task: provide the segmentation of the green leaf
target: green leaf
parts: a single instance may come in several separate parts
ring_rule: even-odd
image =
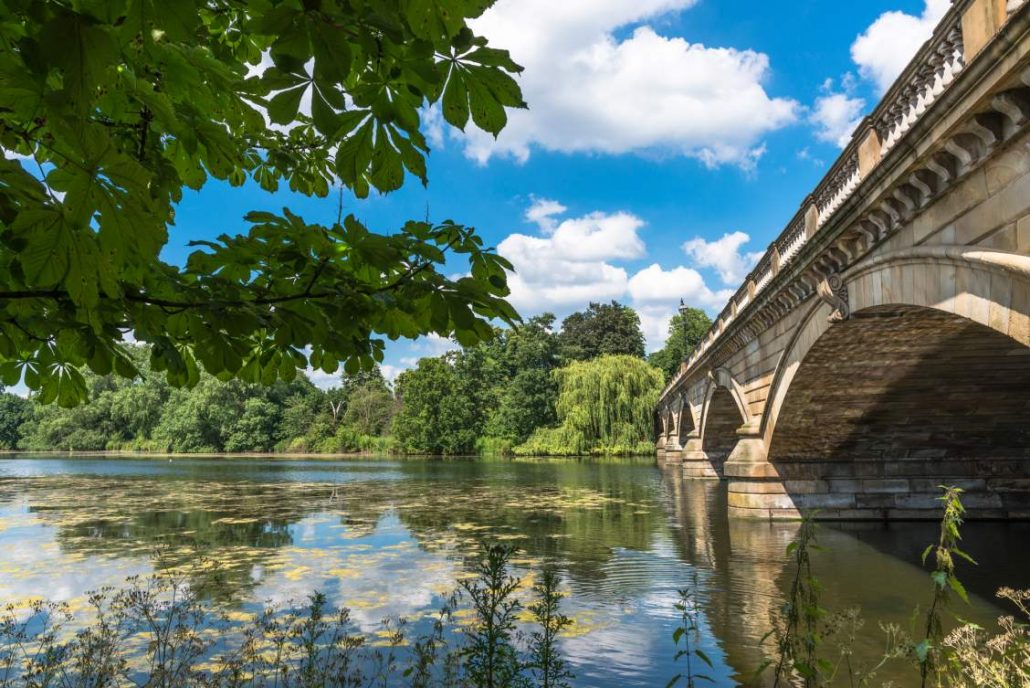
[[[442,110],[444,118],[447,122],[461,130],[466,127],[470,114],[468,92],[462,70],[456,66],[452,66],[447,83],[444,90],[442,102]]]
[[[345,81],[351,70],[352,51],[349,44],[345,39],[346,34],[324,21],[314,21],[313,29],[310,33],[315,60],[314,73],[316,80],[325,80],[331,82],[340,82]]]
[[[83,117],[88,113],[97,93],[97,89],[108,77],[108,70],[117,62],[118,52],[117,47],[109,31],[85,16],[71,12],[59,12],[55,18],[43,26],[39,39],[44,45],[61,46],[60,50],[54,50],[48,54],[61,71],[63,86],[62,92],[79,116]]]
[[[465,81],[468,89],[471,115],[474,122],[480,129],[492,134],[496,137],[507,123],[507,117],[504,108],[497,98],[483,82],[469,74]]]
[[[20,255],[23,271],[28,285],[42,287],[55,287],[63,281],[68,271],[70,259],[71,236],[62,216],[55,211],[47,209],[25,211],[15,222],[12,228],[13,234],[27,236],[26,248]]]
[[[969,603],[968,593],[958,578],[953,575],[947,576],[947,582],[949,586],[965,603]]]
[[[307,90],[309,84],[305,83],[299,86],[281,91],[269,100],[267,109],[270,120],[279,124],[288,124],[293,122],[296,118],[303,95]]]

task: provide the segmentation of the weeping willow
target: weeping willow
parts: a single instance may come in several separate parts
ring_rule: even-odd
[[[639,358],[620,356],[600,356],[590,361],[575,362],[554,372],[560,388],[556,407],[560,427],[539,430],[515,451],[521,454],[583,454],[588,453],[625,454],[650,451],[653,428],[653,412],[664,381],[661,371]]]

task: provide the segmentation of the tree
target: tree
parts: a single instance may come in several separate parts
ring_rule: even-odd
[[[260,397],[252,397],[244,400],[242,413],[229,428],[228,435],[225,440],[224,449],[230,452],[257,451],[271,451],[274,447],[279,416],[278,408],[267,400]]]
[[[566,361],[580,361],[593,359],[601,355],[628,355],[643,358],[645,354],[645,341],[641,330],[639,317],[633,309],[613,301],[609,304],[590,303],[587,311],[574,313],[564,319],[559,336],[559,348],[562,359]]]
[[[21,435],[22,424],[31,416],[31,407],[29,401],[16,395],[4,392],[0,388],[0,449],[17,449]]]
[[[399,374],[396,383],[397,393],[402,402],[401,407],[393,421],[394,434],[407,450],[418,453],[443,454],[459,454],[473,452],[477,438],[481,437],[486,410],[477,400],[477,395],[468,395],[474,385],[468,378],[461,380],[458,370],[461,353],[452,352],[441,357],[420,359],[416,367]],[[465,363],[463,372],[469,372]]]
[[[627,355],[611,356],[605,355],[589,361],[579,361],[554,371],[560,389],[556,408],[560,425],[556,428],[540,428],[521,446],[515,449],[517,453],[562,455],[592,453],[617,454],[652,452],[653,412],[662,388],[662,372],[642,359]]]
[[[384,382],[368,381],[352,390],[349,396],[346,410],[343,421],[346,426],[363,435],[379,436],[388,428],[395,410],[395,403],[392,395]]]
[[[664,347],[650,355],[648,359],[651,364],[663,370],[667,382],[671,379],[679,368],[682,362],[686,360],[703,339],[711,325],[712,321],[703,310],[690,307],[672,316],[668,330],[668,336]]]
[[[504,439],[516,444],[522,442],[538,427],[553,425],[556,421],[555,404],[558,392],[557,382],[552,373],[559,365],[557,337],[553,331],[554,316],[549,313],[532,318],[521,326],[506,333],[485,347],[498,346],[497,355],[506,368],[506,374],[494,381],[500,389],[500,400],[487,421],[485,431],[488,436]]]
[[[176,387],[197,385],[201,369],[220,378],[266,383],[291,379],[306,365],[326,371],[368,369],[383,358],[383,339],[438,333],[470,346],[493,335],[490,320],[517,322],[518,315],[506,301],[508,262],[485,247],[474,229],[452,222],[408,222],[396,232],[376,234],[342,209],[344,188],[358,197],[399,189],[409,172],[426,184],[426,144],[419,115],[428,104],[440,103],[445,121],[462,129],[471,122],[496,136],[506,123],[506,108],[525,106],[513,75],[521,70],[504,51],[489,47],[466,23],[489,7],[489,0],[391,0],[383,3],[336,0],[85,0],[71,3],[8,0],[0,5],[0,366],[0,385],[24,381],[41,402],[73,407],[88,395],[83,369],[134,378],[139,372],[122,344],[127,333],[151,345],[150,365]],[[341,211],[332,226],[309,223],[293,213],[250,212],[248,231],[190,244],[197,248],[180,267],[159,259],[185,188],[200,190],[210,178],[236,186],[251,183],[270,193],[284,183],[295,192],[323,197],[339,182]],[[468,275],[453,281],[440,271],[449,252],[468,260]]]

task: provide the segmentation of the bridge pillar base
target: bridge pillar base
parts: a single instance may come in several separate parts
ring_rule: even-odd
[[[686,444],[682,452],[682,477],[686,479],[718,479],[722,477],[720,469],[702,448],[701,438],[699,432],[695,431],[688,435]]]
[[[778,471],[768,460],[767,448],[763,438],[759,433],[759,418],[737,430],[740,438],[727,460],[723,470],[728,482],[728,510],[730,517],[755,520],[799,520],[801,516],[788,493]]]

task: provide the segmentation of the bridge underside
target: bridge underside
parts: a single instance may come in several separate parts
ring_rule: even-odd
[[[966,490],[965,502],[972,518],[1030,517],[1030,350],[1013,339],[963,317],[933,309],[901,306],[883,306],[858,313],[851,319],[831,328],[813,345],[790,385],[770,443],[767,459],[777,474],[777,480],[731,483],[731,502],[741,509],[820,509],[824,518],[911,518],[934,514],[940,484],[957,485]]]

